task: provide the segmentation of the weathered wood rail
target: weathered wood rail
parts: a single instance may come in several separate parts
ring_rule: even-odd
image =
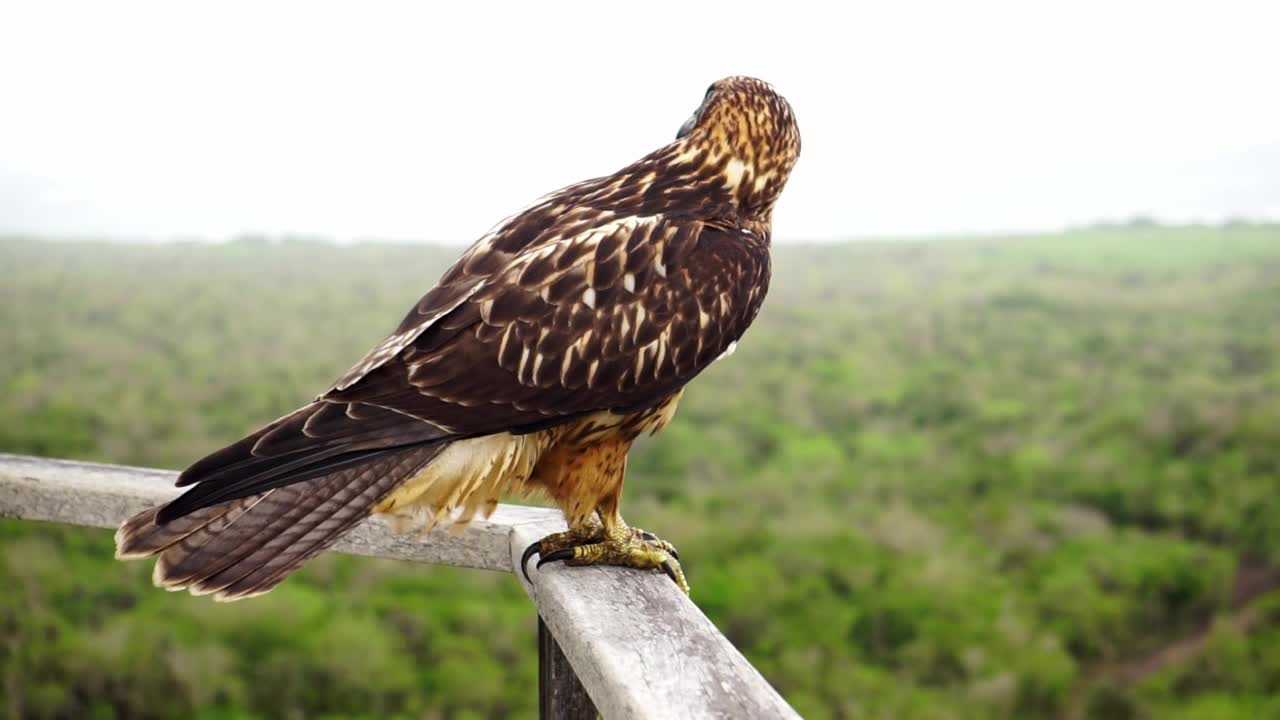
[[[424,538],[396,532],[378,516],[364,522],[332,549],[345,553],[510,572],[523,584],[539,615],[540,706],[543,718],[654,718],[795,718],[800,717],[681,591],[663,575],[618,568],[568,568],[556,563],[532,572],[532,585],[516,570],[523,549],[546,534],[565,528],[557,510],[501,504],[489,519],[474,521],[464,532],[435,531]],[[0,516],[112,529],[133,513],[176,497],[175,472],[0,454]]]

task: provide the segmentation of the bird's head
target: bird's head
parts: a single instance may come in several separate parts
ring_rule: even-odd
[[[739,212],[747,217],[767,221],[799,155],[801,145],[798,127],[790,104],[768,83],[751,77],[735,76],[719,80],[709,87],[701,104],[680,130],[673,148],[679,158],[695,162],[716,179],[720,179]]]
[[[698,109],[680,130],[675,141],[658,149],[612,175],[569,186],[547,199],[548,213],[574,207],[586,207],[622,215],[678,214],[745,227],[768,234],[773,208],[800,153],[800,136],[791,107],[769,84],[757,79],[739,76],[722,79],[711,85]]]

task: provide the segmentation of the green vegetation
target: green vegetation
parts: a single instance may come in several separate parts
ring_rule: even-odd
[[[1280,717],[1280,258],[1280,226],[1101,228],[1048,236],[779,247],[771,300],[737,355],[695,381],[673,426],[634,453],[624,506],[628,518],[679,545],[697,602],[802,713],[811,718],[932,718],[1055,717],[1218,719]],[[530,717],[536,715],[535,628],[530,606],[513,579],[498,574],[327,556],[264,598],[228,605],[152,589],[149,563],[115,563],[109,533],[0,520],[0,705],[15,717]],[[0,450],[177,468],[315,395],[384,334],[456,254],[449,248],[292,242],[148,246],[0,241]]]

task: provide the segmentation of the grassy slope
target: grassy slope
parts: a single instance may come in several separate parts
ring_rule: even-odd
[[[809,717],[969,718],[1023,716],[1242,718],[1280,710],[1280,599],[1266,593],[1238,612],[1241,571],[1265,577],[1280,557],[1280,227],[1237,228],[1104,228],[1053,236],[778,248],[771,300],[734,359],[709,370],[688,392],[676,424],[634,454],[626,499],[627,517],[681,545],[697,603]],[[0,693],[9,712],[23,716],[315,716],[496,717],[535,714],[534,635],[528,605],[514,582],[500,575],[325,557],[266,598],[230,606],[150,590],[147,566],[112,562],[109,534],[0,520]],[[310,244],[151,247],[0,241],[0,358],[0,450],[176,467],[311,397],[379,338],[443,268],[454,251],[402,246],[333,247]],[[1195,653],[1169,652],[1192,641]]]

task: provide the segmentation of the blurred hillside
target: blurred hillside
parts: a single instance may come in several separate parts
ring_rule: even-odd
[[[1164,228],[1137,224],[1042,236],[777,247],[771,299],[734,358],[717,364],[692,385],[672,426],[633,453],[624,505],[625,517],[679,545],[696,602],[807,718],[1280,718],[1280,226]],[[498,574],[341,557],[322,557],[268,596],[230,606],[150,588],[150,563],[115,563],[109,533],[0,519],[0,708],[15,718],[535,717],[535,627],[531,608],[513,579]],[[455,249],[371,244],[337,247],[315,242],[145,245],[0,240],[0,451],[177,468],[313,397],[386,333],[455,256]]]

